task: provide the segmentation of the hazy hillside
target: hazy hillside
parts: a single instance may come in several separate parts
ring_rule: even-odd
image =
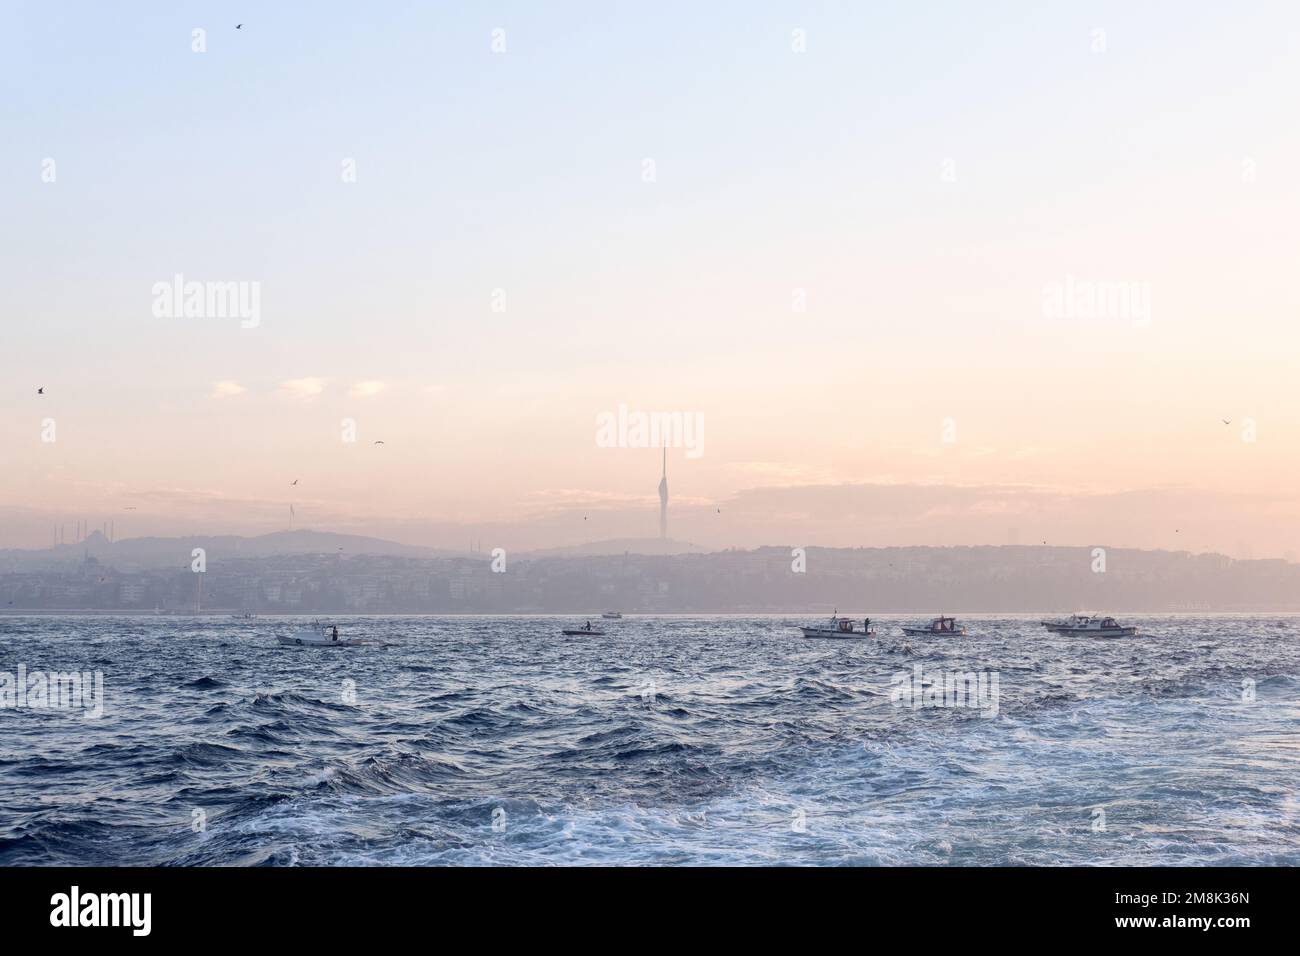
[[[210,550],[201,586],[189,567],[190,539],[87,546],[79,557],[50,566],[0,566],[0,608],[145,610],[248,609],[262,612],[443,613],[594,613],[608,608],[631,612],[828,612],[833,608],[854,616],[895,613],[988,612],[1300,610],[1300,565],[1278,560],[1238,561],[1219,555],[1176,552],[1034,546],[840,549],[771,547],[710,553],[516,556],[495,563],[489,554],[438,555],[364,538],[300,532],[255,539],[191,539]]]
[[[672,539],[641,538],[621,538],[532,551],[521,554],[521,558],[596,556],[629,554],[644,555],[670,555],[692,553],[705,553],[709,550],[693,544]]]
[[[209,560],[237,557],[261,557],[302,554],[351,554],[431,557],[456,553],[361,536],[309,530],[275,532],[253,537],[229,535],[198,535],[176,538],[142,537],[111,542],[98,530],[80,542],[36,550],[8,549],[0,552],[0,570],[16,570],[61,565],[81,560],[87,554],[113,567],[154,568],[188,565],[193,548],[204,547]]]

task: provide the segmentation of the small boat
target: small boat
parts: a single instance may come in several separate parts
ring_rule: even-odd
[[[901,629],[904,634],[912,636],[935,636],[966,635],[966,630],[964,626],[959,626],[954,618],[942,616],[931,620],[927,626],[902,626]]]
[[[864,619],[862,627],[858,627],[855,620],[846,618],[839,618],[836,613],[831,618],[827,625],[819,626],[799,626],[804,638],[852,639],[856,638],[873,637],[876,633],[875,629],[870,626],[870,618]]]
[[[623,615],[618,611],[607,611],[602,613],[602,619],[617,620],[622,619]]]
[[[325,647],[347,647],[360,646],[368,642],[360,639],[341,638],[337,636],[337,628],[322,626],[315,623],[311,628],[303,629],[286,636],[277,634],[276,638],[279,643],[287,645]]]
[[[232,614],[231,617],[240,620],[251,620],[256,619],[257,615],[250,611],[245,611],[240,613]]]
[[[604,631],[593,629],[589,627],[578,629],[565,629],[561,631],[564,636],[604,636]]]
[[[1138,627],[1121,625],[1112,617],[1094,617],[1069,627],[1059,627],[1053,628],[1054,632],[1061,635],[1078,635],[1092,637],[1132,637],[1138,635]]]

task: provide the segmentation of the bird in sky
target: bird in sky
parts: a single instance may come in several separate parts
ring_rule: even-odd
[[[296,486],[298,483],[299,479],[295,479],[292,483],[291,481],[291,486]]]
[[[1231,424],[1230,420],[1224,419],[1221,420],[1223,424],[1227,425]]]
[[[38,395],[43,395],[44,393],[44,388],[42,387],[38,387],[37,392]]]
[[[385,442],[381,440],[377,440],[372,443],[375,445],[380,445],[385,444]]]
[[[126,510],[137,510],[137,506],[127,506],[123,509]]]
[[[238,30],[242,29],[243,24],[241,23],[236,25],[236,30]]]

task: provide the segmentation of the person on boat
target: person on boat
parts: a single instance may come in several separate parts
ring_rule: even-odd
[[[585,629],[589,631],[590,629],[591,631],[591,624],[589,620],[585,622]]]
[[[864,622],[864,633],[869,633],[870,629],[870,619],[865,617]]]
[[[337,642],[338,638],[338,629],[336,624],[332,628],[332,640]]]

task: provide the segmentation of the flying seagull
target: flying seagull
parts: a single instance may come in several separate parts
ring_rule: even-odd
[[[291,481],[291,486],[296,486],[298,483],[299,479],[295,479],[292,483]]]
[[[377,440],[373,442],[373,444],[377,445],[381,445],[386,443],[385,442],[381,440]]]
[[[1231,423],[1230,420],[1224,419],[1222,420],[1223,424],[1227,425]]]
[[[241,23],[236,25],[236,29],[238,30],[242,29],[243,24]]]
[[[44,388],[42,387],[38,387],[37,392],[38,395],[43,395],[44,393]]]

